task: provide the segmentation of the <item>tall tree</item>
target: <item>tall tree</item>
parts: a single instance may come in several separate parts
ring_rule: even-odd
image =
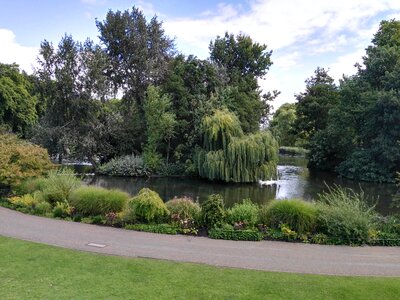
[[[270,58],[273,51],[267,51],[267,46],[256,43],[247,35],[240,34],[236,36],[226,33],[224,37],[217,37],[215,41],[211,42],[209,47],[210,51],[210,58],[212,62],[225,68],[228,76],[228,84],[238,89],[232,96],[235,106],[233,110],[238,116],[244,132],[254,132],[258,130],[261,122],[266,119],[270,106],[267,101],[272,99],[275,94],[261,95],[258,83],[258,79],[263,78],[266,74],[272,64]]]
[[[294,131],[294,125],[296,118],[296,105],[293,103],[285,103],[277,109],[273,116],[270,126],[271,131],[281,146],[295,146],[297,138],[297,136]]]
[[[56,50],[49,41],[44,41],[41,45],[39,63],[40,67],[35,71],[41,80],[42,94],[47,101],[47,109],[45,114],[36,130],[34,139],[48,148],[50,153],[59,156],[60,162],[65,154],[74,154],[78,156],[84,156],[95,163],[94,157],[104,150],[107,144],[105,140],[99,138],[100,133],[104,131],[105,122],[98,120],[101,105],[97,98],[104,101],[109,90],[109,85],[104,75],[104,69],[107,64],[107,60],[103,55],[101,49],[89,40],[83,44],[73,40],[72,36],[65,35],[61,40]]]
[[[359,65],[357,74],[349,78],[342,80],[340,88],[340,100],[337,106],[330,111],[328,125],[313,141],[310,148],[310,163],[314,166],[320,168],[327,167],[338,172],[342,175],[351,178],[372,181],[385,181],[394,182],[396,171],[400,171],[400,149],[399,145],[400,133],[400,21],[391,20],[381,22],[379,30],[374,36],[372,43],[366,50],[366,54],[363,58],[364,65]]]
[[[168,166],[169,159],[171,140],[175,133],[175,128],[177,123],[175,114],[171,112],[171,101],[168,95],[160,95],[160,89],[151,85],[147,88],[147,93],[144,105],[144,110],[147,128],[147,142],[144,149],[144,158],[147,164],[151,169],[156,170],[162,165],[162,160],[160,152],[163,144],[167,144],[164,148],[166,152],[166,163]]]
[[[108,74],[115,84],[116,88],[122,88],[125,93],[123,98],[128,111],[132,108],[132,104],[136,102],[141,110],[147,88],[149,84],[158,85],[164,77],[168,62],[174,51],[174,45],[173,41],[165,35],[162,25],[155,15],[148,23],[142,11],[135,7],[130,10],[112,12],[111,9],[107,14],[105,21],[95,21],[100,34],[100,40],[104,44],[106,52],[111,59],[111,63]]]
[[[36,112],[37,97],[32,94],[32,85],[27,75],[19,71],[18,65],[14,64],[10,65],[4,64],[0,64],[0,126],[7,126],[14,132],[23,135],[25,135],[30,128],[37,120],[37,110]]]
[[[297,116],[295,126],[298,136],[308,142],[315,134],[317,132],[326,128],[328,120],[328,114],[331,109],[336,106],[339,100],[339,92],[337,87],[334,83],[334,79],[329,75],[327,70],[318,67],[315,71],[313,76],[305,81],[306,85],[305,91],[297,95],[296,96],[297,103],[296,104],[296,114]]]

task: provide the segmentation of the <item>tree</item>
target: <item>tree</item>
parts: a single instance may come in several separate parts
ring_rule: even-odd
[[[310,166],[325,169],[333,170],[346,177],[370,181],[389,182],[394,182],[396,171],[400,170],[400,150],[398,142],[400,138],[400,71],[400,21],[391,20],[381,22],[380,28],[373,38],[372,43],[366,50],[366,54],[363,58],[364,66],[359,65],[357,74],[351,77],[342,79],[340,87],[340,97],[337,106],[330,110],[327,127],[315,135],[310,145]]]
[[[269,131],[264,131],[252,134],[244,134],[239,121],[235,114],[226,109],[216,110],[210,115],[204,117],[202,122],[203,136],[203,149],[198,149],[195,160],[199,175],[210,180],[221,180],[227,182],[255,182],[261,179],[267,179],[276,178],[276,172],[278,144]]]
[[[10,65],[0,63],[0,125],[9,127],[14,132],[23,136],[25,136],[30,129],[37,120],[37,113],[36,109],[37,99],[32,93],[32,85],[27,75],[19,71],[18,65],[14,64]]]
[[[295,146],[297,138],[296,134],[294,132],[294,124],[296,120],[296,105],[293,103],[286,103],[281,106],[278,109],[275,113],[270,124],[271,131],[281,146]]]
[[[270,58],[273,51],[267,51],[267,46],[254,43],[249,36],[241,34],[236,36],[226,33],[223,38],[217,37],[215,41],[210,43],[210,58],[212,62],[225,68],[228,76],[228,85],[238,89],[232,94],[234,106],[233,110],[238,116],[244,132],[255,132],[259,130],[260,122],[266,119],[270,106],[267,101],[272,99],[275,93],[261,96],[257,80],[263,78],[272,64]]]
[[[295,129],[298,136],[306,141],[311,140],[315,134],[317,132],[326,128],[328,120],[329,111],[336,106],[339,100],[339,92],[337,87],[334,83],[334,79],[330,77],[327,70],[318,67],[315,71],[313,76],[305,81],[306,85],[306,91],[297,95],[296,96],[296,114]]]
[[[103,22],[95,21],[100,34],[99,38],[105,47],[105,51],[111,60],[111,64],[108,70],[108,75],[113,81],[117,88],[122,88],[125,92],[124,97],[125,107],[128,112],[135,101],[141,111],[147,88],[150,84],[156,85],[160,84],[166,71],[167,65],[174,51],[174,45],[173,41],[165,35],[161,24],[155,15],[148,23],[142,12],[137,8],[133,7],[131,11],[127,10],[114,12],[110,10],[107,14],[106,18]]]
[[[177,160],[184,163],[188,160],[192,159],[193,151],[196,145],[200,143],[201,133],[200,129],[201,121],[205,114],[210,113],[214,106],[211,100],[217,89],[226,84],[226,76],[222,69],[206,60],[201,60],[193,56],[187,56],[179,55],[171,60],[165,80],[161,86],[162,92],[170,95],[172,105],[171,109],[175,112],[177,122],[176,129],[176,137],[171,139],[171,147]]]
[[[160,89],[150,85],[147,90],[147,93],[144,105],[144,110],[147,128],[147,142],[144,149],[144,158],[146,163],[151,169],[156,170],[160,168],[162,159],[160,152],[159,152],[165,141],[166,145],[166,163],[168,166],[169,160],[171,138],[175,135],[176,119],[176,115],[170,112],[171,106],[171,99],[166,95],[160,96]]]
[[[39,63],[40,67],[35,71],[41,82],[41,93],[47,102],[47,110],[36,130],[34,140],[46,147],[52,155],[58,155],[60,163],[64,155],[68,154],[80,158],[87,158],[96,166],[96,156],[104,155],[110,147],[107,142],[108,134],[105,134],[107,122],[100,118],[102,105],[98,98],[104,102],[109,92],[109,83],[105,77],[103,72],[107,64],[107,60],[99,47],[95,45],[89,40],[82,44],[73,40],[72,36],[65,35],[61,40],[56,51],[51,43],[44,41],[41,45]]]

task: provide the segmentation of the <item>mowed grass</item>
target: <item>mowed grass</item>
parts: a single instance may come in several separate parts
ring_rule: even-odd
[[[307,275],[267,272],[248,270],[221,268],[203,265],[144,259],[137,259],[99,255],[65,249],[7,238],[0,236],[0,299],[7,299],[400,299],[400,278],[350,277]]]

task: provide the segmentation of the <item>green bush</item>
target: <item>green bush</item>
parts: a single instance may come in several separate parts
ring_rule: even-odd
[[[189,222],[194,224],[198,223],[200,217],[201,209],[199,204],[194,202],[191,198],[185,197],[180,198],[175,198],[166,202],[166,205],[171,215],[171,219],[173,222],[182,223]]]
[[[255,204],[249,199],[245,199],[242,203],[235,203],[233,207],[227,211],[227,218],[229,222],[233,225],[240,226],[245,228],[250,227],[254,227],[257,223],[259,211],[259,207]]]
[[[280,227],[282,224],[286,224],[291,229],[300,234],[311,232],[315,229],[317,218],[317,208],[311,203],[306,202],[302,200],[273,200],[268,205],[264,206],[260,209],[260,223],[276,229]]]
[[[255,241],[259,241],[263,239],[263,235],[259,231],[253,230],[230,230],[218,228],[213,228],[208,232],[208,236],[213,239],[235,240]]]
[[[0,184],[8,186],[14,186],[18,184],[23,180],[27,178],[41,176],[48,172],[52,167],[52,163],[51,163],[46,149],[23,140],[12,134],[4,133],[0,132]]]
[[[169,234],[174,234],[172,235],[178,234],[180,230],[179,227],[170,225],[168,224],[154,224],[156,225],[150,224],[131,224],[125,226],[125,229],[132,230],[150,232],[154,233]]]
[[[108,190],[100,187],[92,186],[83,186],[73,191],[69,198],[70,205],[74,207],[77,213],[83,216],[89,216],[104,215],[111,212],[115,212],[117,213],[123,211],[128,201],[129,197],[127,193],[117,190]]]
[[[372,207],[369,207],[363,193],[357,193],[350,189],[341,188],[337,186],[319,195],[318,214],[318,230],[327,235],[330,243],[339,244],[362,244],[368,242],[369,238],[369,230],[375,227],[377,216]]]
[[[146,166],[143,160],[140,156],[130,155],[119,157],[111,160],[107,163],[99,167],[97,171],[100,174],[115,176],[147,176],[150,172]]]
[[[76,189],[82,185],[81,180],[75,176],[73,170],[65,169],[67,168],[56,171],[51,171],[46,179],[41,183],[41,187],[44,199],[51,204],[58,202],[63,202],[68,201],[71,193]]]
[[[41,191],[45,188],[46,178],[42,177],[37,177],[39,178],[28,178],[24,180],[19,184],[14,187],[13,186],[13,190],[14,194],[18,195],[31,194],[37,191]]]
[[[158,222],[164,220],[169,214],[168,208],[158,194],[158,193],[147,188],[142,188],[136,196],[131,199],[129,207],[132,207],[135,212],[135,214],[139,221],[149,223],[154,222]]]
[[[70,216],[70,207],[67,203],[63,202],[57,202],[53,209],[53,217],[58,218],[65,218]]]
[[[214,194],[209,196],[207,200],[201,204],[201,220],[203,225],[209,229],[220,226],[224,221],[225,216],[225,212],[223,200],[222,196],[218,194]]]
[[[46,214],[51,212],[52,210],[52,205],[47,202],[39,202],[35,207],[35,212],[40,215],[46,215]]]

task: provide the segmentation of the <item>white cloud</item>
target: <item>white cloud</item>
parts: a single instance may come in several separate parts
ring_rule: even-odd
[[[294,52],[276,57],[273,59],[274,67],[277,68],[287,71],[288,70],[292,67],[297,65],[300,57],[300,53],[297,51]]]
[[[329,66],[329,74],[337,81],[343,77],[343,75],[347,75],[348,76],[353,75],[357,72],[357,68],[354,65],[357,63],[362,63],[362,56],[365,55],[365,51],[366,50],[362,49],[357,50],[357,51],[340,56],[336,59],[336,61]]]
[[[17,43],[15,35],[13,32],[7,29],[0,29],[0,45],[1,43],[0,52],[0,62],[9,64],[16,63],[20,65],[20,68],[24,70],[29,73],[32,73],[34,64],[35,64],[39,49],[36,47],[29,47],[23,46]]]

